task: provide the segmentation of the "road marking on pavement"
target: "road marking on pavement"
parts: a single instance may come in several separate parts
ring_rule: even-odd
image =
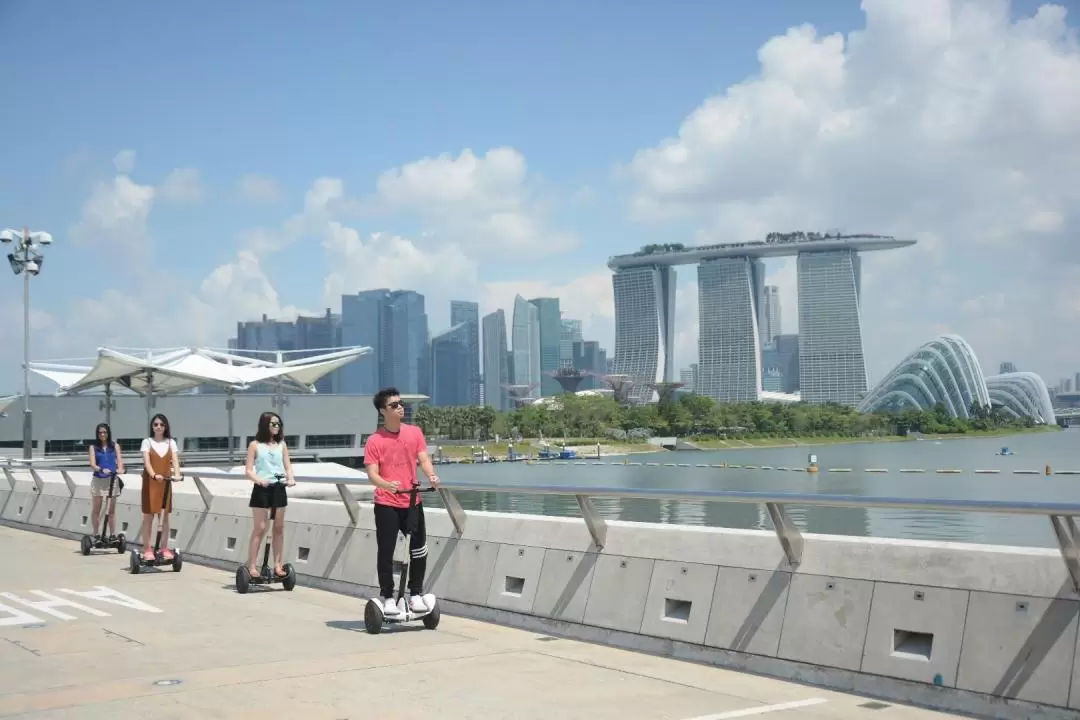
[[[730,720],[786,710],[813,706],[825,703],[828,701],[820,698],[812,698],[810,699],[756,707],[691,718],[686,720]]]
[[[72,621],[78,619],[75,615],[64,612],[61,608],[81,611],[86,614],[98,617],[111,617],[110,613],[70,599],[39,590],[30,590],[23,593],[26,597],[32,595],[39,599],[32,599],[9,592],[0,592],[0,597],[35,612],[42,613],[64,621]],[[81,599],[100,602],[149,613],[161,613],[163,610],[104,586],[95,586],[92,590],[84,591],[60,588],[56,592],[74,596]],[[12,605],[0,604],[0,627],[32,625],[45,623],[43,619]]]

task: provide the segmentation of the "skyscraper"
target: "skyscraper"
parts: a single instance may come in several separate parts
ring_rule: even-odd
[[[471,387],[468,380],[471,369],[469,359],[470,330],[468,322],[461,322],[431,339],[431,359],[432,367],[431,396],[432,404],[438,406],[463,406],[472,404],[471,397]]]
[[[380,387],[384,351],[382,330],[384,318],[384,303],[390,289],[375,289],[342,296],[341,337],[343,346],[367,346],[372,348],[372,352],[341,368],[340,393],[373,395]]]
[[[428,394],[429,378],[428,328],[423,295],[409,290],[393,291],[386,288],[362,291],[354,295],[342,295],[341,338],[342,344],[348,346],[370,346],[374,352],[342,367],[340,392],[348,394],[373,394],[382,386],[393,385],[406,394]]]
[[[515,298],[512,325],[512,343],[514,374],[513,384],[534,386],[528,396],[536,398],[540,397],[541,367],[540,325],[538,308],[518,294]]]
[[[451,327],[464,322],[467,326],[468,343],[466,350],[467,354],[468,374],[467,383],[468,387],[467,396],[469,405],[479,405],[481,377],[480,372],[480,328],[478,303],[469,301],[451,301]]]
[[[391,291],[386,298],[383,328],[386,351],[384,355],[382,385],[391,385],[408,394],[429,394],[430,371],[429,364],[428,324],[423,295],[409,290]]]
[[[673,381],[675,372],[673,355],[676,273],[671,265],[647,265],[617,268],[612,277],[615,309],[615,373],[631,375],[637,383],[630,396],[637,402],[648,401],[653,391],[645,384],[660,381]]]
[[[799,356],[801,400],[810,403],[832,402],[844,405],[855,406],[867,392],[868,385],[861,328],[860,304],[861,286],[861,265],[859,255],[851,250],[832,250],[820,252],[799,252],[798,261]]]
[[[699,309],[699,347],[698,380],[694,392],[724,402],[749,402],[759,400],[762,382],[759,318],[759,298],[763,297],[764,264],[759,260],[749,257],[731,257],[703,260],[698,267]]]
[[[582,321],[575,319],[563,319],[561,322],[562,328],[560,344],[560,367],[574,367],[574,353],[573,348],[575,342],[579,342],[583,340],[582,329]]]
[[[482,323],[483,337],[483,385],[485,403],[499,411],[503,411],[512,409],[508,394],[504,387],[510,383],[510,377],[507,359],[507,341],[505,315],[501,308],[483,317]]]
[[[560,394],[561,390],[558,383],[550,374],[557,370],[560,366],[562,330],[560,303],[558,298],[535,298],[528,301],[538,309],[539,332],[541,396],[545,397]]]

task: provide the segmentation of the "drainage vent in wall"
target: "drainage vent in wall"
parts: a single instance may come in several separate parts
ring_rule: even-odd
[[[88,523],[88,516],[82,516],[81,521],[81,526],[86,526]]]
[[[47,514],[47,519],[50,520],[52,519],[54,515],[54,511],[53,510],[49,510]]]
[[[228,551],[232,551],[235,549],[237,538],[233,537],[227,537],[226,543],[226,547]]]
[[[127,531],[129,527],[129,523],[125,521],[126,522],[122,522],[122,531]]]
[[[523,593],[525,583],[525,579],[523,578],[511,576],[506,576],[504,583],[504,594],[508,595],[512,595],[520,597]]]
[[[307,562],[309,557],[310,552],[310,548],[300,546],[298,549],[298,562]]]
[[[664,620],[674,622],[687,623],[691,612],[692,602],[669,598],[665,598],[665,605]]]
[[[170,528],[169,535],[169,536],[171,540],[175,540],[177,537],[178,529],[174,528]]]
[[[893,655],[928,661],[932,654],[933,634],[894,629]]]

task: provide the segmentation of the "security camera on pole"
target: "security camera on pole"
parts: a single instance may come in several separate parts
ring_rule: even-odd
[[[14,243],[14,251],[6,255],[14,275],[23,274],[24,313],[23,374],[24,390],[23,457],[29,460],[32,456],[32,419],[30,405],[29,370],[30,310],[30,277],[38,275],[41,271],[43,260],[42,249],[53,242],[51,234],[44,232],[30,232],[25,226],[21,232],[10,229],[0,230],[0,241],[5,245]]]

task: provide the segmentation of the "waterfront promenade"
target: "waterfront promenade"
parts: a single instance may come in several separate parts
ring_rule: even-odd
[[[51,718],[303,718],[310,720],[350,718],[531,719],[565,718],[635,720],[761,717],[845,720],[880,716],[866,708],[867,698],[735,672],[446,615],[435,632],[412,626],[372,636],[362,631],[363,600],[307,587],[237,595],[229,572],[187,563],[178,575],[169,570],[127,575],[125,557],[107,553],[84,558],[73,541],[0,526],[0,547],[5,569],[0,602],[0,717]],[[928,720],[948,715],[888,703],[889,719]],[[45,603],[38,609],[19,601]]]
[[[300,485],[337,488],[338,500],[290,500],[285,542],[300,579],[296,591],[238,595],[232,585],[252,525],[242,478],[209,468],[189,468],[175,495],[171,541],[186,557],[184,570],[126,574],[127,558],[110,551],[81,557],[76,539],[88,530],[88,474],[80,469],[11,467],[0,486],[1,551],[5,561],[3,674],[0,714],[76,702],[143,702],[122,693],[206,693],[219,718],[252,716],[226,703],[276,697],[316,717],[367,717],[340,704],[394,687],[403,696],[376,707],[382,717],[532,717],[565,709],[569,717],[751,718],[754,707],[803,717],[882,717],[866,697],[885,704],[893,718],[934,710],[1013,720],[1075,718],[1080,701],[1077,671],[1078,559],[1075,522],[1080,505],[787,494],[568,487],[509,487],[447,484],[440,508],[428,508],[429,590],[439,596],[445,619],[437,631],[409,629],[372,638],[361,631],[363,600],[375,586],[375,546],[371,510],[353,490],[370,488],[364,479],[315,475],[318,465],[298,469]],[[1027,548],[808,534],[792,524],[787,505],[909,508],[976,514],[1020,513],[1053,525],[1066,548]],[[688,498],[764,509],[772,527],[765,531],[614,521],[596,511],[610,497]],[[463,509],[454,498],[475,491],[571,495],[580,505],[581,517],[552,517]],[[138,475],[130,475],[118,508],[118,526],[134,541],[140,526]],[[78,629],[131,614],[135,619],[97,633]],[[135,598],[103,610],[110,590]],[[16,649],[45,662],[28,673]],[[84,606],[67,612],[60,603],[74,600]],[[828,691],[851,693],[847,706]],[[411,691],[422,711],[404,703]],[[153,686],[158,680],[183,680],[177,685]],[[46,705],[16,705],[32,697]]]

